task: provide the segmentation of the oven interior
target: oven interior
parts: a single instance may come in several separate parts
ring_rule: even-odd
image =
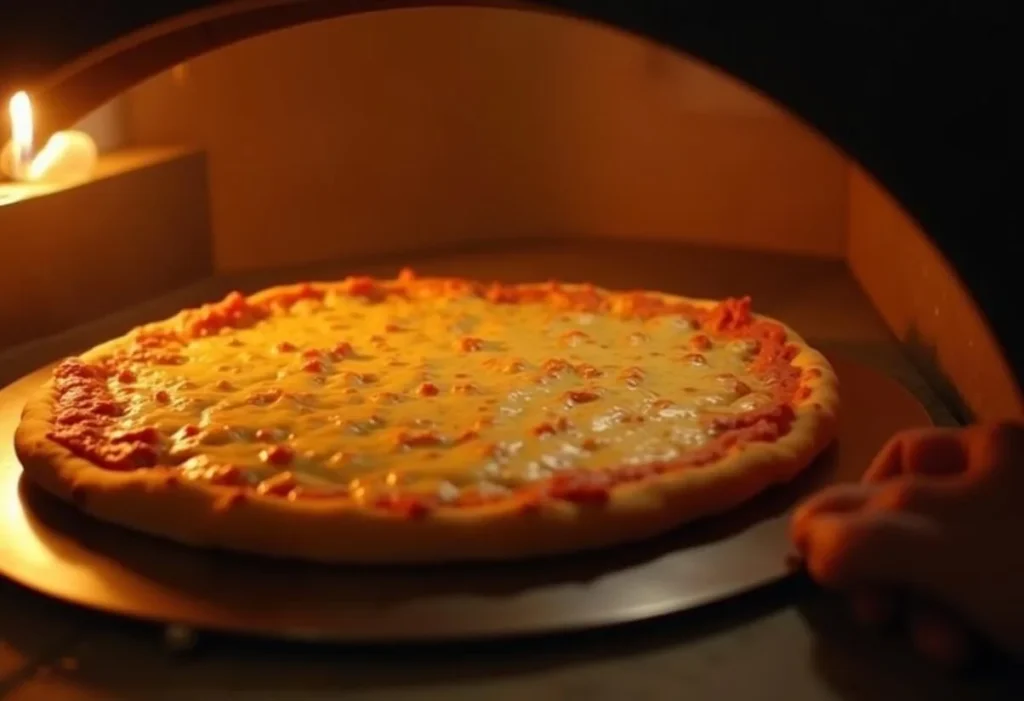
[[[437,7],[376,12],[295,24],[339,9],[339,2],[237,3],[253,10],[233,25],[230,11],[208,2],[204,45],[179,22],[181,48],[152,39],[141,54],[129,40],[64,71],[31,95],[32,118],[42,134],[87,102],[85,94],[111,93],[71,128],[95,146],[99,158],[73,180],[16,177],[0,183],[0,373],[6,386],[0,424],[13,427],[22,399],[47,363],[188,307],[281,283],[354,275],[392,276],[406,266],[425,274],[500,280],[590,282],[613,289],[651,289],[701,298],[751,295],[756,310],[786,322],[835,361],[852,421],[823,478],[856,476],[894,427],[1023,415],[1024,403],[1009,363],[978,306],[928,236],[875,179],[805,121],[748,85],[691,56],[605,25],[521,8]],[[784,576],[785,515],[797,492],[777,494],[722,524],[678,536],[701,552],[655,544],[649,560],[582,560],[548,569],[460,570],[456,578],[365,573],[300,574],[309,600],[285,596],[296,584],[291,570],[276,578],[231,560],[204,561],[199,582],[195,553],[166,552],[79,521],[24,494],[8,454],[0,456],[0,527],[17,546],[1,562],[4,574],[54,596],[124,615],[248,632],[282,634],[308,639],[354,640],[489,635],[590,626],[634,618],[637,605],[655,613],[700,605]],[[259,575],[261,583],[246,601],[223,599]],[[69,531],[88,536],[69,551],[63,539]],[[270,601],[279,618],[248,615]],[[109,67],[91,78],[82,65]],[[163,59],[181,53],[193,56],[176,64]],[[650,587],[671,577],[674,589]]]
[[[198,289],[198,301],[229,287],[356,272],[390,273],[407,264],[427,272],[508,279],[563,278],[619,287],[653,287],[694,296],[753,295],[757,308],[788,320],[819,344],[877,344],[903,356],[960,419],[1020,415],[1021,394],[985,319],[942,256],[888,193],[840,150],[800,119],[748,86],[703,62],[628,33],[586,21],[539,12],[459,7],[406,9],[329,19],[270,32],[201,54],[133,85],[88,115],[75,128],[91,135],[101,154],[95,170],[83,182],[50,184],[0,197],[5,269],[0,344],[11,349],[181,289]],[[34,104],[38,121],[57,107]]]

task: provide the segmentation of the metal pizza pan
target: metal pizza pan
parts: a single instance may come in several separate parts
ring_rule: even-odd
[[[775,488],[729,514],[688,525],[671,534],[639,544],[566,557],[502,564],[419,567],[327,567],[192,549],[94,521],[27,483],[13,450],[12,437],[26,399],[48,376],[49,368],[41,369],[0,392],[0,573],[22,585],[66,602],[115,615],[206,631],[322,642],[383,643],[470,640],[568,632],[636,621],[681,612],[732,597],[787,577],[787,517],[801,498],[826,484],[857,480],[885,439],[900,429],[931,424],[928,411],[896,381],[864,365],[839,357],[832,357],[841,385],[843,407],[837,441],[800,478],[783,487]]]

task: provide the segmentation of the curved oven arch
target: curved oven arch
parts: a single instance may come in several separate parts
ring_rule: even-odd
[[[913,17],[884,12],[883,3],[861,3],[855,8],[826,5],[796,18],[779,12],[736,16],[730,8],[698,9],[687,3],[588,2],[584,0],[440,0],[183,0],[141,4],[103,16],[100,5],[58,0],[25,4],[2,28],[6,49],[0,49],[0,88],[29,87],[46,108],[40,128],[44,132],[62,128],[139,81],[176,63],[238,40],[277,29],[348,14],[414,7],[478,6],[567,13],[630,31],[680,49],[750,84],[792,111],[851,155],[893,193],[951,263],[986,313],[1019,382],[1024,369],[1023,348],[1011,346],[1017,315],[991,268],[1005,242],[972,234],[977,209],[987,204],[989,179],[977,176],[994,166],[988,161],[991,133],[978,132],[973,105],[947,100],[945,80],[973,73],[973,91],[992,100],[986,81],[999,79],[987,68],[999,64],[982,48],[953,53],[948,40],[968,38],[972,19],[931,10]],[[888,123],[876,123],[879,114],[888,114]]]

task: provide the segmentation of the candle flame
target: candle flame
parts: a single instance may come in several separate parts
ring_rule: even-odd
[[[11,139],[16,150],[26,153],[30,153],[33,145],[34,137],[34,125],[32,107],[28,94],[21,90],[10,99],[9,110],[11,122]]]

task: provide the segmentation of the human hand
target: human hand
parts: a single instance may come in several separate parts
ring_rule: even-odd
[[[813,496],[798,509],[791,522],[791,536],[811,576],[822,585],[848,593],[859,619],[877,625],[901,621],[921,652],[944,663],[959,665],[969,661],[979,640],[991,643],[1013,656],[1024,658],[1024,424],[995,423],[955,429],[926,429],[899,433],[881,450],[859,484],[834,485]]]

